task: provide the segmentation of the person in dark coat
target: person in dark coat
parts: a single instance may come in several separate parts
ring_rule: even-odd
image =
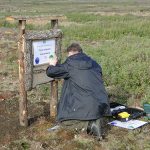
[[[90,125],[89,129],[90,131],[93,126],[94,129],[98,131],[91,131],[93,132],[97,132],[94,134],[100,134],[98,128],[100,127],[95,122],[104,116],[109,114],[110,111],[109,106],[108,96],[103,83],[102,76],[102,69],[100,65],[95,61],[84,53],[83,53],[82,49],[78,43],[72,43],[67,49],[68,57],[64,63],[60,64],[57,63],[57,58],[55,57],[51,59],[50,58],[49,66],[46,71],[48,77],[51,77],[55,79],[64,79],[60,100],[58,104],[57,111],[57,120],[62,123],[65,122],[72,120],[82,122],[88,123],[88,127]]]

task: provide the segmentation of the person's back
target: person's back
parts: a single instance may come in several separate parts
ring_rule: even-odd
[[[85,121],[96,120],[103,117],[105,114],[109,113],[109,106],[108,97],[102,81],[102,70],[100,66],[93,60],[81,51],[75,51],[74,47],[79,49],[81,49],[75,44],[69,47],[71,48],[67,52],[72,52],[63,64],[53,66],[49,66],[47,70],[47,75],[51,77],[58,78],[64,78],[64,83],[61,96],[60,101],[58,105],[57,119],[61,122],[69,120],[80,120]]]
[[[101,78],[101,67],[94,61],[86,55],[83,53],[80,53],[73,55],[68,58],[67,59],[65,63],[66,70],[68,70],[69,76],[69,77],[65,79],[64,86],[63,90],[67,91],[62,93],[63,97],[61,100],[64,100],[66,105],[61,107],[60,105],[59,110],[62,113],[58,113],[58,120],[62,121],[63,120],[73,119],[86,120],[98,119],[99,118],[103,115],[105,110],[102,108],[106,108],[104,106],[108,105],[108,98],[107,94],[103,85],[103,82]]]

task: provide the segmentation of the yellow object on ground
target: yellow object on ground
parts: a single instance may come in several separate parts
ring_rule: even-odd
[[[130,114],[126,112],[122,112],[117,115],[121,118],[127,118],[131,115]]]

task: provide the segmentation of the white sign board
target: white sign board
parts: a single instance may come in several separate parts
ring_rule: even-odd
[[[52,54],[54,57],[55,51],[55,40],[53,39],[48,39],[50,40],[45,40],[33,41],[32,44],[33,52],[34,56],[33,61],[34,66],[39,65],[45,64],[49,62],[49,58]]]

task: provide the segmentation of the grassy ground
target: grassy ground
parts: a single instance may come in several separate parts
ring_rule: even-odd
[[[18,150],[31,149],[52,149],[65,150],[69,149],[84,150],[98,150],[102,149],[115,150],[125,150],[150,149],[150,128],[149,126],[133,131],[129,131],[118,128],[112,128],[105,141],[98,142],[84,134],[78,134],[68,131],[63,130],[58,132],[52,133],[47,132],[46,129],[53,125],[54,120],[48,120],[47,115],[49,112],[49,101],[50,93],[49,84],[39,86],[28,94],[29,104],[28,102],[29,112],[29,118],[33,118],[30,120],[39,120],[27,129],[23,129],[19,127],[18,120],[18,66],[17,61],[18,57],[17,46],[17,22],[9,22],[5,20],[5,17],[11,15],[20,16],[38,16],[63,15],[59,22],[59,26],[63,30],[64,34],[62,45],[62,50],[63,52],[70,43],[76,41],[80,43],[84,49],[85,53],[89,54],[93,58],[102,65],[105,84],[111,100],[134,106],[141,106],[144,100],[150,99],[150,53],[149,49],[150,45],[150,1],[148,0],[105,0],[83,1],[67,0],[63,1],[39,0],[23,1],[17,0],[0,0],[0,67],[0,121],[0,137],[1,149],[14,149]],[[47,16],[47,19],[41,19],[39,22],[38,18],[27,21],[27,30],[44,30],[50,28],[49,19]]]

